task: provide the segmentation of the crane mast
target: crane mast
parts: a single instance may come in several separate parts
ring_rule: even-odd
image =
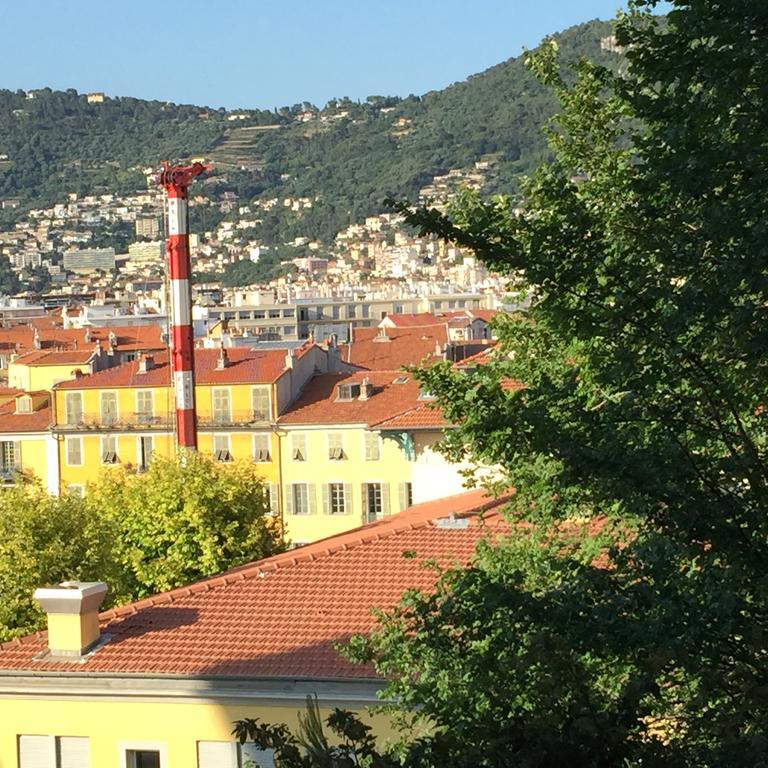
[[[188,227],[188,190],[195,177],[211,168],[198,162],[188,166],[172,166],[166,160],[158,176],[158,182],[164,188],[166,195],[167,242],[166,247],[171,315],[171,330],[170,337],[172,378],[175,398],[176,422],[176,439],[179,449],[197,450],[197,433],[194,370],[194,336],[192,323],[191,266]]]

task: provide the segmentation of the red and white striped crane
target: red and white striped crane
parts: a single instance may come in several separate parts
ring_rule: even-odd
[[[177,445],[181,448],[196,450],[197,446],[194,370],[194,338],[192,322],[191,267],[188,226],[188,189],[194,178],[211,168],[196,161],[192,166],[172,166],[166,161],[162,166],[158,179],[159,184],[164,187],[167,199],[167,252],[169,276],[169,289],[171,308],[171,366],[175,396]]]

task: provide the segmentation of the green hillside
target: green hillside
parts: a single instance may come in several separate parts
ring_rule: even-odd
[[[527,72],[519,56],[443,90],[406,98],[372,97],[362,103],[340,98],[319,109],[307,103],[274,111],[225,111],[127,98],[108,98],[94,105],[75,92],[36,91],[30,100],[24,92],[0,91],[0,154],[8,154],[9,160],[0,164],[0,198],[14,197],[36,205],[59,199],[67,192],[126,192],[143,188],[142,166],[156,166],[162,158],[185,159],[199,154],[211,158],[218,178],[208,189],[233,190],[243,197],[296,195],[318,197],[320,201],[302,221],[303,233],[329,240],[341,226],[381,209],[385,196],[414,198],[419,188],[452,168],[467,168],[480,158],[491,154],[497,162],[489,190],[513,190],[516,176],[535,167],[547,154],[540,126],[554,109],[554,101]],[[597,60],[616,62],[617,56],[600,51],[599,39],[611,32],[608,22],[590,22],[557,35],[565,60],[585,56]]]

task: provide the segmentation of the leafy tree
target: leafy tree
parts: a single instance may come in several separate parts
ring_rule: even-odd
[[[285,724],[273,724],[261,723],[258,718],[248,718],[236,721],[233,733],[241,744],[252,743],[264,750],[270,749],[275,751],[275,762],[278,768],[362,768],[392,768],[400,764],[392,757],[379,751],[369,726],[364,723],[354,713],[336,708],[326,717],[326,726],[342,741],[334,745],[330,744],[325,732],[316,697],[307,696],[305,714],[298,713],[298,733],[294,735]]]
[[[137,474],[129,468],[106,469],[84,499],[73,495],[51,496],[36,483],[22,483],[0,491],[0,640],[28,633],[45,625],[45,617],[31,596],[35,588],[68,579],[101,580],[109,584],[107,604],[118,604],[167,590],[277,552],[283,548],[276,521],[267,516],[266,490],[254,464],[221,465],[199,454],[187,454],[182,458],[156,459],[145,473]]]
[[[137,474],[122,467],[102,473],[98,481],[89,487],[86,502],[87,506],[113,520],[119,538],[115,543],[114,556],[126,575],[130,597],[136,598],[166,590],[277,552],[281,549],[276,522],[268,514],[267,492],[257,467],[249,461],[223,465],[194,451],[174,458],[155,458],[145,473]]]
[[[121,577],[112,557],[112,544],[115,538],[111,520],[84,504],[80,497],[69,495],[58,498],[49,495],[36,482],[5,489],[0,492],[0,641],[24,634],[44,624],[44,615],[31,596],[36,588],[68,579],[103,580],[119,584]]]
[[[530,59],[531,68],[559,97],[563,112],[548,129],[554,159],[525,182],[518,210],[503,196],[486,203],[469,194],[451,216],[400,206],[415,226],[469,247],[532,296],[530,311],[498,322],[499,355],[472,374],[438,365],[419,377],[457,427],[445,438],[445,452],[501,466],[517,492],[511,511],[512,536],[501,546],[481,546],[471,568],[447,570],[433,595],[410,594],[369,639],[358,639],[350,651],[355,658],[372,660],[391,681],[386,692],[433,725],[433,734],[412,744],[411,764],[469,766],[765,766],[768,762],[767,642],[768,620],[766,367],[768,363],[766,239],[768,148],[768,10],[755,1],[675,0],[665,22],[645,13],[657,0],[637,0],[616,27],[617,42],[627,50],[628,70],[619,74],[584,60],[564,75],[551,43]]]

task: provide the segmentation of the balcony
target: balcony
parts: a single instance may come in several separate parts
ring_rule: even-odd
[[[96,413],[83,413],[76,417],[70,415],[67,422],[56,423],[55,430],[63,432],[104,431],[114,432],[118,431],[169,430],[173,428],[176,416],[172,413],[166,413],[159,415],[143,412],[134,412],[126,414],[111,415]]]
[[[263,427],[269,426],[270,422],[270,417],[267,412],[250,409],[242,411],[234,411],[217,413],[198,411],[198,428],[229,429]]]

